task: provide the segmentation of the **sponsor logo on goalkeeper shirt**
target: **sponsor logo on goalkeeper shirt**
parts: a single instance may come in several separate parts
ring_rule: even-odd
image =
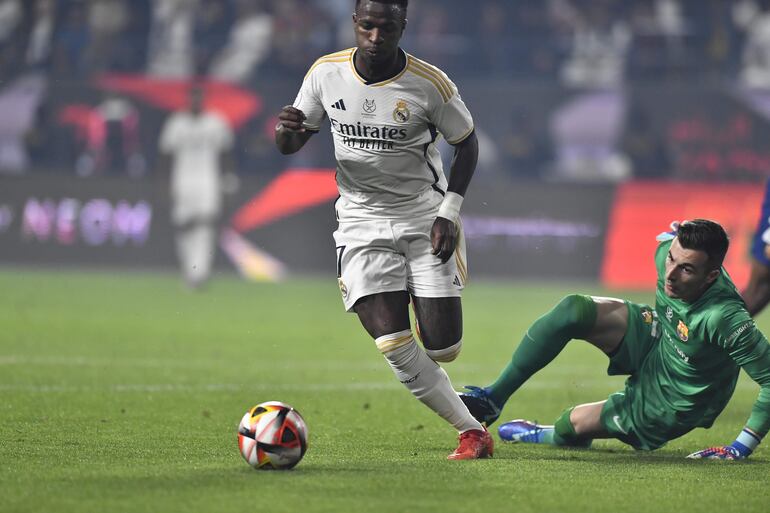
[[[735,340],[744,332],[754,326],[754,323],[751,321],[749,321],[740,326],[740,327],[727,338],[727,343],[731,343]]]
[[[689,356],[679,347],[677,345],[674,338],[665,330],[663,330],[666,340],[668,340],[673,348],[677,354],[685,363],[689,363]]]
[[[689,356],[681,349],[678,346],[674,345],[674,347],[677,353],[685,363],[689,363]]]

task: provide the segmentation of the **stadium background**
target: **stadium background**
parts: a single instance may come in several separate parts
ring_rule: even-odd
[[[740,285],[746,279],[747,239],[757,220],[760,182],[770,175],[770,67],[766,2],[701,0],[476,2],[473,17],[461,16],[464,1],[413,1],[403,47],[449,72],[474,115],[481,146],[479,166],[464,209],[473,277],[598,280],[611,287],[650,287],[647,261],[655,234],[675,218],[709,216],[725,224],[735,244],[728,267]],[[175,264],[165,180],[156,170],[158,133],[167,114],[183,106],[190,79],[205,80],[209,106],[225,115],[237,132],[236,154],[241,187],[228,197],[221,251],[218,270],[237,269],[257,279],[329,271],[334,265],[331,170],[334,164],[328,133],[322,133],[297,155],[283,158],[273,147],[272,133],[279,107],[291,102],[305,71],[317,56],[352,45],[349,0],[157,0],[29,1],[3,0],[0,9],[0,263],[172,269]]]
[[[638,453],[617,441],[596,441],[591,451],[497,444],[495,458],[457,465],[444,459],[455,445],[454,432],[403,390],[353,315],[343,314],[334,274],[333,158],[329,133],[317,134],[299,154],[284,158],[274,149],[273,130],[279,108],[291,102],[308,67],[320,55],[352,45],[349,0],[0,0],[0,512],[242,511],[245,507],[314,512],[377,511],[582,511],[619,513],[732,511],[765,512],[770,501],[767,441],[745,465],[712,465],[683,459],[694,450],[732,441],[755,401],[758,386],[742,375],[732,402],[710,430],[695,430],[652,454]],[[491,383],[530,323],[568,292],[610,295],[651,303],[653,237],[675,219],[710,216],[726,225],[734,243],[726,265],[738,284],[745,283],[749,236],[756,226],[763,181],[770,176],[770,17],[767,2],[755,0],[412,0],[403,48],[449,72],[474,116],[481,145],[480,163],[463,207],[472,279],[464,294],[463,356],[446,367],[455,385]],[[178,275],[169,213],[167,177],[158,172],[157,137],[169,111],[182,107],[192,79],[205,81],[209,106],[221,112],[236,130],[239,188],[227,197],[215,278],[199,293],[186,290]],[[624,378],[604,376],[605,358],[586,344],[573,344],[521,389],[503,411],[503,418],[554,419],[567,405],[600,399],[621,388]],[[242,462],[235,445],[235,427],[248,406],[276,398],[298,407],[309,424],[311,448],[295,472],[257,473]],[[770,334],[767,312],[756,320]]]

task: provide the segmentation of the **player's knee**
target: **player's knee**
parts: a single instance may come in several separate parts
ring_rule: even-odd
[[[558,313],[558,317],[563,322],[565,326],[575,331],[574,337],[587,336],[596,322],[597,310],[596,304],[590,296],[578,294],[571,294],[566,296],[554,307],[553,312]]]
[[[446,363],[454,361],[460,354],[462,347],[462,339],[447,348],[439,349],[426,349],[426,353],[430,358],[436,362],[441,362]]]
[[[415,343],[411,330],[404,330],[398,332],[387,334],[379,337],[375,339],[375,343],[379,351],[387,357],[391,354],[396,352],[401,349],[409,346]]]

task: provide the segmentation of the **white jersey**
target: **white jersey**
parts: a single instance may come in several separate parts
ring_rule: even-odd
[[[367,83],[357,72],[354,65],[355,49],[349,49],[319,58],[307,73],[294,105],[306,114],[305,128],[318,132],[325,115],[329,117],[337,164],[337,184],[341,195],[336,207],[340,221],[361,219],[406,218],[434,215],[448,187],[440,156],[435,144],[440,133],[451,144],[458,144],[473,132],[473,121],[454,84],[441,70],[401,51],[405,58],[406,65],[395,77],[376,83]]]
[[[203,201],[210,205],[212,200],[218,208],[220,192],[220,154],[233,146],[233,133],[225,120],[215,113],[205,112],[197,116],[187,112],[176,112],[168,119],[162,131],[159,145],[162,152],[173,156],[171,179],[171,190],[173,198],[180,201]]]

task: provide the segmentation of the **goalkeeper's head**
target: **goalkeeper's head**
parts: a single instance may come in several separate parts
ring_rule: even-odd
[[[720,269],[729,245],[727,236],[723,228],[717,223],[707,220],[698,219],[684,222],[678,228],[675,239],[671,243],[665,263],[664,293],[671,298],[680,299],[687,303],[693,303],[717,280],[720,274]]]
[[[697,219],[683,222],[679,227],[677,233],[677,238],[682,248],[701,251],[705,252],[708,257],[708,265],[711,270],[718,270],[722,265],[729,247],[729,240],[725,231],[721,225],[713,221],[704,219]]]

